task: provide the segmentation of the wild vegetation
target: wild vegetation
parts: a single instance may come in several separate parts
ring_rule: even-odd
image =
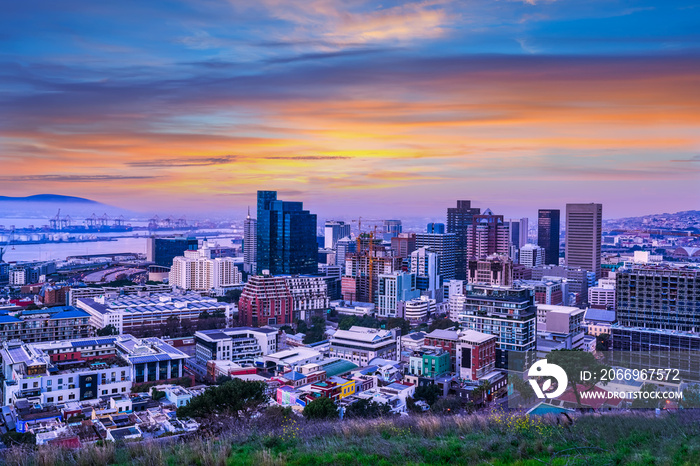
[[[103,443],[72,450],[49,447],[16,446],[5,451],[3,458],[7,465],[252,465],[388,465],[487,464],[550,465],[623,465],[627,464],[690,465],[700,464],[700,413],[693,410],[657,417],[648,412],[628,414],[582,415],[573,419],[529,417],[517,414],[501,413],[455,416],[419,415],[337,420],[308,420],[276,406],[254,419],[229,419],[215,431],[206,428],[186,438],[119,444]]]

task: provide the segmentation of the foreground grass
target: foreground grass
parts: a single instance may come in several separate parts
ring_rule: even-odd
[[[657,465],[700,465],[700,413],[686,412],[657,418],[652,415],[638,414],[596,416],[590,415],[577,417],[572,423],[565,419],[546,419],[504,414],[445,417],[423,416],[356,421],[308,422],[297,418],[267,419],[231,423],[214,438],[195,437],[172,443],[143,442],[139,443],[92,445],[76,450],[49,448],[13,448],[4,453],[4,463],[11,465],[107,465],[301,465],[440,465],[444,464],[523,465],[593,465],[650,464]]]

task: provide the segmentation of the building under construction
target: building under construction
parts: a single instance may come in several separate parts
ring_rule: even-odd
[[[357,241],[357,251],[346,255],[345,262],[345,274],[342,278],[341,285],[341,292],[344,300],[350,302],[364,302],[377,303],[378,278],[380,274],[388,274],[401,269],[402,258],[392,256],[391,251],[383,247],[380,239],[374,237],[372,233],[359,234]]]

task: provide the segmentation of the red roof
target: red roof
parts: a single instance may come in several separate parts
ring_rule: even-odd
[[[609,398],[607,394],[611,392],[595,386],[591,389],[584,385],[578,384],[577,386],[581,400],[583,406],[592,408],[596,410],[600,409],[603,406],[618,406],[623,400],[616,398]],[[557,398],[559,400],[577,404],[576,396],[574,393],[572,388],[568,388],[562,395]],[[601,393],[600,398],[585,398],[582,394],[583,392],[587,392],[591,394],[597,393]]]

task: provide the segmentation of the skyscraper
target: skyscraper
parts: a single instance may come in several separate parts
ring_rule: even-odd
[[[567,266],[579,267],[590,272],[594,272],[598,279],[601,273],[601,246],[602,224],[602,204],[589,203],[591,204],[566,204],[566,234],[565,257]]]
[[[337,241],[351,234],[351,226],[342,221],[334,221],[326,221],[324,231],[324,247],[327,249],[335,249]]]
[[[560,210],[556,209],[540,209],[538,212],[538,246],[542,247],[545,251],[544,260],[544,264],[549,265],[559,265],[559,249],[560,227]]]
[[[302,202],[289,202],[278,200],[276,191],[258,191],[257,210],[257,273],[268,270],[271,275],[284,274],[303,274],[310,273],[314,274],[318,272],[318,249],[316,235],[317,216],[304,209]]]
[[[511,242],[515,249],[519,249],[528,243],[528,229],[529,223],[528,218],[522,218],[518,220],[511,219],[507,222],[508,224],[511,236]]]
[[[480,208],[471,208],[471,200],[457,200],[457,207],[452,207],[447,209],[447,233],[454,233],[456,237],[455,277],[460,280],[466,280],[467,262],[467,232],[472,224],[473,216],[480,214]]]
[[[428,223],[426,229],[427,233],[437,233],[441,234],[445,233],[445,225],[441,223]]]
[[[456,243],[456,235],[452,233],[439,234],[435,233],[421,233],[416,235],[416,249],[427,248],[431,251],[437,253],[439,257],[439,268],[438,272],[444,281],[454,279],[455,273]]]
[[[150,237],[147,243],[147,260],[155,263],[156,265],[168,267],[172,266],[174,257],[183,255],[185,251],[198,250],[198,242],[197,238],[181,236],[174,236],[172,237]]]
[[[428,248],[423,247],[412,252],[410,256],[410,270],[416,277],[417,288],[421,290],[424,295],[439,302],[443,300],[441,295],[442,289],[442,279],[439,273],[440,267],[439,261],[440,259],[439,255]]]
[[[244,250],[244,271],[247,273],[256,273],[256,262],[257,240],[257,220],[250,217],[250,210],[248,207],[248,214],[244,223],[244,242],[243,246]]]
[[[519,256],[519,263],[527,267],[531,268],[543,265],[544,248],[533,244],[528,244],[523,245],[520,249]]]
[[[402,220],[383,220],[384,231],[383,238],[386,241],[390,241],[394,237],[398,236],[399,233],[402,233]]]
[[[473,215],[472,224],[467,230],[467,258],[470,260],[483,258],[492,254],[497,254],[510,255],[510,238],[509,225],[505,223],[502,215],[496,215],[488,208],[483,214]]]

